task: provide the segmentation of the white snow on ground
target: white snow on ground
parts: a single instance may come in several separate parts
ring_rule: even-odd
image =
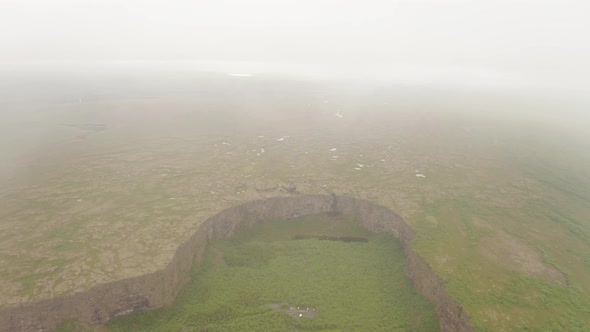
[[[365,165],[358,163],[357,164],[358,166],[362,168],[362,167],[366,166]]]
[[[253,75],[246,73],[245,73],[231,73],[228,75],[235,77],[249,77]]]
[[[338,112],[334,114],[335,116],[339,118],[343,118],[343,115]]]
[[[333,148],[329,150],[332,151],[332,152],[337,150],[337,148]]]
[[[415,172],[415,176],[417,177],[424,178],[426,177],[420,170],[416,169]]]
[[[263,148],[261,148],[260,151],[261,155],[263,153],[265,153],[265,149]]]
[[[277,141],[284,141],[284,137],[282,137],[277,139],[275,140]]]
[[[230,145],[230,143],[223,141],[225,142],[222,142],[223,145]]]
[[[359,171],[362,169],[360,168],[352,168],[355,170]]]
[[[266,136],[260,135],[256,137],[260,138],[264,138]]]

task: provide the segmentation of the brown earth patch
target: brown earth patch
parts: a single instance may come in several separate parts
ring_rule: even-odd
[[[472,218],[472,223],[476,226],[480,228],[488,230],[492,230],[493,228],[489,223],[482,219],[476,216]]]
[[[496,231],[494,235],[484,237],[480,240],[479,249],[482,256],[491,261],[501,266],[521,272],[534,277],[540,278],[551,284],[566,284],[566,279],[564,274],[552,265],[545,263],[542,252],[525,241],[500,230]]]
[[[426,216],[426,220],[432,224],[437,226],[438,222],[437,218],[431,215],[427,215],[429,216]]]

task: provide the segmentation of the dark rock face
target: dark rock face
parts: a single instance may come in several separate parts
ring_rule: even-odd
[[[444,288],[444,281],[434,273],[426,261],[412,250],[410,243],[414,236],[414,232],[399,215],[388,209],[365,200],[333,195],[303,195],[292,197],[282,197],[250,202],[229,208],[206,220],[189,240],[178,247],[172,260],[164,269],[145,275],[104,284],[83,292],[7,309],[0,311],[0,331],[47,331],[55,329],[60,322],[73,319],[92,324],[103,324],[116,317],[130,313],[170,305],[182,287],[188,283],[192,266],[200,263],[208,240],[232,236],[240,226],[251,226],[256,223],[272,219],[289,219],[311,214],[335,212],[353,216],[367,229],[374,232],[389,232],[399,239],[407,256],[405,272],[418,292],[434,304],[436,312],[439,318],[441,331],[473,331],[469,319],[461,306],[448,296]]]

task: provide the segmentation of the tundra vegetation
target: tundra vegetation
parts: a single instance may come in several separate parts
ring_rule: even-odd
[[[243,230],[231,239],[213,241],[208,247],[204,264],[194,269],[191,283],[184,288],[175,303],[168,308],[134,314],[113,321],[108,327],[112,331],[289,331],[351,331],[360,330],[383,331],[438,331],[438,321],[432,305],[415,291],[410,281],[404,274],[405,256],[398,241],[390,235],[372,235],[351,221],[335,216],[309,216],[293,220],[278,220],[256,225],[251,230]],[[288,315],[300,309],[305,315]],[[324,234],[332,236],[329,240],[320,240]],[[307,235],[304,239],[297,235]]]
[[[0,217],[0,306],[6,307],[83,290],[101,283],[148,273],[167,265],[177,246],[195,232],[202,221],[223,209],[250,200],[274,196],[333,192],[374,201],[399,213],[417,233],[411,245],[446,282],[447,293],[460,303],[478,331],[546,330],[590,331],[590,140],[579,112],[586,110],[567,98],[550,100],[542,96],[430,87],[411,88],[330,82],[309,82],[273,77],[234,77],[212,74],[154,73],[140,77],[130,74],[119,80],[105,75],[80,85],[80,77],[66,78],[47,89],[15,93],[10,87],[34,86],[24,79],[18,84],[7,85],[2,94]],[[328,246],[375,246],[379,239],[363,244],[306,239],[270,244],[280,253],[296,245]],[[267,311],[261,315],[285,317],[278,312]]]

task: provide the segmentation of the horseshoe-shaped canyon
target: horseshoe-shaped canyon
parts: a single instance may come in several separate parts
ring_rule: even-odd
[[[434,305],[440,324],[441,331],[473,331],[468,317],[463,311],[462,306],[453,300],[445,291],[444,280],[437,276],[424,259],[414,252],[410,244],[414,236],[414,232],[399,215],[389,209],[365,200],[331,194],[333,195],[304,195],[288,197],[277,197],[249,202],[225,209],[203,222],[196,233],[191,236],[189,240],[179,246],[172,260],[164,269],[145,275],[103,284],[86,291],[67,296],[59,297],[0,311],[0,331],[45,331],[55,329],[62,321],[73,320],[94,324],[103,324],[119,316],[139,311],[157,308],[170,305],[183,286],[188,283],[192,266],[201,262],[208,240],[231,237],[242,226],[251,226],[256,223],[271,219],[290,219],[312,214],[335,213],[351,216],[366,229],[374,233],[385,232],[393,234],[400,242],[407,258],[405,272],[417,291]]]

